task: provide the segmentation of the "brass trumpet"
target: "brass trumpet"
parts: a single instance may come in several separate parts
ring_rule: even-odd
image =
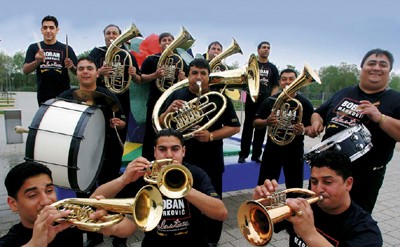
[[[59,222],[67,222],[71,223],[78,228],[82,230],[95,232],[100,230],[104,227],[111,226],[120,222],[125,217],[121,214],[131,214],[136,225],[143,231],[150,231],[155,228],[161,219],[163,207],[163,202],[161,194],[154,185],[147,185],[141,188],[134,198],[118,199],[100,199],[100,200],[89,198],[69,198],[58,201],[50,205],[57,208],[59,211],[68,210],[72,211],[69,215],[64,218],[59,220]],[[96,219],[90,219],[89,216],[96,210],[93,208],[101,208],[110,212],[119,213],[103,217],[101,221]]]
[[[185,166],[178,164],[174,164],[172,159],[163,159],[152,161],[150,166],[144,176],[145,181],[151,184],[156,184],[162,194],[170,198],[182,198],[188,194],[193,185],[193,178],[191,173]]]
[[[322,196],[317,196],[314,191],[300,188],[291,188],[273,194],[265,198],[254,200],[245,201],[239,208],[237,217],[238,225],[242,234],[251,245],[256,246],[264,246],[269,243],[272,237],[274,224],[283,220],[294,214],[290,207],[286,205],[286,193],[301,193],[310,196],[307,200],[309,204],[322,200]]]

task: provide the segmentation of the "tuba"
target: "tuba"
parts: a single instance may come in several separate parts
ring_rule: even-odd
[[[178,164],[174,164],[172,159],[164,159],[160,160],[152,161],[150,166],[144,176],[145,181],[151,184],[156,184],[162,194],[170,198],[182,198],[188,194],[193,185],[193,178],[191,173],[185,166]]]
[[[303,109],[302,104],[296,99],[291,96],[301,88],[315,81],[320,84],[321,84],[320,80],[316,72],[315,73],[309,65],[305,64],[302,72],[290,85],[283,89],[283,90],[276,100],[272,108],[272,113],[277,116],[277,124],[268,127],[268,134],[272,141],[276,144],[282,146],[286,145],[293,141],[295,137],[294,129],[293,124],[301,123],[302,119]],[[290,101],[292,101],[295,103],[295,107],[290,106]]]
[[[228,70],[228,67],[226,65],[222,64],[222,60],[229,56],[230,56],[237,53],[243,54],[241,49],[239,45],[234,38],[233,40],[232,38],[232,42],[228,49],[227,49],[219,54],[215,57],[209,62],[211,72],[217,72],[224,71]]]
[[[69,198],[56,202],[50,205],[56,207],[58,211],[71,210],[71,212],[68,216],[58,221],[68,222],[82,230],[95,232],[100,230],[104,227],[111,226],[120,222],[125,217],[121,214],[132,214],[136,225],[143,231],[150,231],[156,227],[162,216],[163,204],[162,197],[159,191],[152,185],[148,185],[141,188],[134,198],[118,199],[106,199],[78,198]],[[101,221],[95,220],[89,218],[90,214],[96,211],[92,208],[101,208],[105,210],[120,214],[109,215],[105,217]]]
[[[124,43],[133,38],[137,36],[141,36],[141,34],[137,27],[133,23],[131,27],[124,32],[114,40],[112,42],[108,48],[106,52],[105,59],[105,64],[111,66],[113,69],[113,73],[110,75],[104,76],[105,85],[107,89],[116,94],[121,94],[125,92],[129,87],[129,86],[132,81],[132,76],[128,74],[128,70],[131,65],[132,67],[132,61],[131,54],[127,51],[120,48]],[[124,53],[124,58],[121,58],[121,52]]]
[[[177,125],[182,132],[185,140],[189,139],[193,137],[194,132],[207,129],[218,120],[225,110],[227,101],[226,97],[217,90],[234,89],[249,90],[253,101],[257,100],[259,88],[259,72],[257,59],[253,53],[250,57],[247,67],[227,71],[212,73],[210,75],[210,80],[209,85],[210,89],[209,93],[201,94],[201,90],[199,90],[199,97],[195,98],[188,102],[184,108],[174,113],[169,114],[165,117],[163,125],[167,128],[172,128],[177,129]],[[156,132],[162,129],[159,119],[161,107],[170,94],[177,90],[188,87],[189,83],[188,78],[175,84],[163,93],[156,103],[152,114],[153,126]],[[219,111],[206,124],[198,128],[192,128],[196,125],[201,122],[204,118],[215,111]],[[221,97],[222,105],[220,109],[214,103],[210,101],[210,97]]]
[[[161,55],[157,64],[157,69],[163,67],[165,70],[165,76],[161,77],[162,78],[157,78],[156,83],[157,88],[162,92],[166,91],[169,87],[173,85],[177,77],[177,73],[184,70],[184,61],[179,55],[175,53],[176,49],[181,48],[185,50],[189,49],[195,41],[194,39],[183,25],[181,31],[176,39],[165,49]]]
[[[286,193],[301,193],[310,196],[306,201],[310,204],[314,203],[323,199],[322,196],[317,196],[313,191],[300,188],[291,188],[283,191],[274,193],[266,198],[262,198],[257,200],[244,201],[239,208],[237,216],[238,225],[241,232],[248,242],[255,246],[263,246],[268,244],[272,238],[273,232],[274,224],[279,222],[295,214],[293,213],[291,208],[286,205]]]

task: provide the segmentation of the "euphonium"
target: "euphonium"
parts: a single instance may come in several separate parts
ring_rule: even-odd
[[[209,84],[210,90],[208,93],[202,94],[188,103],[184,108],[164,120],[164,127],[176,129],[176,125],[171,127],[169,123],[179,123],[178,127],[182,130],[190,131],[183,134],[185,140],[193,137],[194,132],[207,129],[218,120],[225,110],[227,100],[222,93],[216,92],[217,90],[234,89],[248,90],[253,101],[257,100],[259,89],[259,72],[257,59],[254,54],[251,54],[247,68],[242,68],[220,72],[212,73],[210,75],[210,80]],[[175,84],[162,94],[156,103],[152,114],[153,126],[156,132],[162,129],[159,119],[161,112],[160,112],[162,105],[169,96],[171,94],[175,91],[189,86],[188,78]],[[205,124],[197,128],[192,128],[206,116],[215,111],[219,111]],[[222,104],[219,109],[209,99],[212,97],[220,97]],[[170,121],[170,118],[176,118]]]
[[[157,69],[163,67],[165,71],[165,75],[161,78],[157,78],[156,83],[158,89],[162,92],[166,91],[169,87],[173,85],[176,80],[178,73],[184,69],[184,62],[180,56],[174,52],[178,48],[184,47],[185,50],[189,49],[195,40],[187,30],[186,28],[182,26],[182,29],[178,36],[162,53],[160,57],[157,65]]]
[[[278,145],[286,145],[293,141],[295,137],[294,129],[293,125],[302,122],[303,109],[302,104],[298,100],[293,97],[293,94],[297,92],[300,88],[305,86],[315,81],[320,84],[321,84],[320,80],[317,74],[306,63],[302,72],[290,85],[283,89],[283,90],[276,100],[272,108],[272,113],[277,116],[277,124],[268,127],[268,134],[272,141]],[[290,101],[293,101],[295,105],[294,107],[290,105]]]
[[[211,72],[217,72],[224,71],[228,69],[226,65],[222,64],[222,60],[229,56],[234,55],[232,54],[238,53],[243,54],[241,49],[239,45],[234,38],[233,40],[232,38],[232,42],[230,46],[225,50],[213,58],[209,63]]]
[[[132,61],[130,53],[124,49],[120,48],[124,43],[133,38],[137,36],[141,36],[141,34],[137,27],[133,23],[131,28],[127,30],[115,39],[111,43],[106,52],[105,59],[105,64],[111,66],[113,69],[113,73],[110,75],[105,75],[104,78],[105,86],[112,92],[117,94],[121,94],[125,92],[129,87],[129,86],[132,81],[132,76],[128,74],[128,70],[131,65],[132,67]],[[120,57],[123,56],[124,58]]]
[[[139,228],[144,231],[150,231],[156,227],[162,216],[163,202],[160,192],[153,185],[146,185],[136,194],[135,198],[117,199],[100,199],[100,200],[88,198],[68,198],[56,202],[51,205],[57,208],[59,211],[64,210],[71,210],[71,212],[68,216],[58,221],[66,221],[71,223],[78,228],[85,231],[98,231],[104,227],[111,226],[120,222],[125,217],[121,214],[129,214],[133,215],[133,219]],[[90,214],[94,212],[96,208],[101,208],[105,210],[120,214],[109,215],[101,219],[103,220],[94,220],[89,218]]]
[[[277,192],[266,198],[262,198],[257,200],[244,201],[239,208],[237,218],[239,228],[243,236],[254,246],[263,246],[269,243],[272,237],[273,233],[274,224],[279,222],[295,214],[290,207],[286,205],[286,193],[301,193],[310,196],[307,200],[309,204],[322,200],[322,196],[317,196],[313,191],[300,188],[292,188],[279,192]]]
[[[156,184],[162,194],[170,198],[182,198],[188,194],[193,185],[193,178],[191,173],[185,166],[178,164],[174,164],[172,159],[163,159],[159,160],[152,161],[150,166],[144,176],[145,181],[151,184]]]

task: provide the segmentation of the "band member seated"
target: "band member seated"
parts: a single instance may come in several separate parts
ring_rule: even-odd
[[[380,230],[376,222],[372,218],[370,214],[365,211],[353,201],[350,196],[350,191],[353,184],[353,178],[351,172],[351,162],[347,155],[334,151],[325,151],[313,158],[310,163],[311,169],[311,179],[310,177],[311,190],[315,192],[317,196],[322,196],[322,200],[310,205],[305,198],[289,198],[285,201],[294,213],[293,216],[289,216],[286,220],[275,224],[275,233],[287,227],[290,236],[289,246],[350,246],[354,247],[361,246],[382,246],[382,238]],[[267,179],[264,184],[255,188],[253,194],[254,199],[264,198],[277,190],[278,185],[275,179],[271,181]]]
[[[150,232],[146,232],[141,246],[208,246],[206,237],[204,215],[216,220],[222,221],[227,218],[227,210],[224,204],[214,189],[208,176],[201,168],[183,162],[186,150],[183,140],[182,134],[178,131],[171,129],[163,129],[157,133],[155,142],[154,155],[157,160],[169,158],[173,159],[177,164],[181,164],[188,168],[193,177],[193,187],[187,195],[182,198],[174,199],[163,197],[164,204],[163,214],[162,218],[157,227]],[[92,198],[101,195],[107,198],[118,196],[123,198],[135,196],[138,190],[146,184],[143,178],[147,168],[150,166],[150,162],[143,157],[139,157],[128,164],[126,170],[120,177],[100,186],[93,194]]]
[[[53,182],[51,170],[43,164],[31,161],[26,161],[15,166],[10,170],[5,179],[5,185],[8,195],[7,202],[11,210],[19,214],[21,222],[13,226],[6,235],[0,238],[0,246],[5,247],[10,246],[62,246],[83,246],[83,239],[82,232],[76,228],[70,228],[71,224],[66,222],[55,223],[55,221],[68,215],[71,210],[59,211],[54,207],[49,205],[57,201],[55,189]],[[103,228],[102,233],[109,235],[117,235],[121,237],[127,237],[126,233],[132,231],[129,227],[128,221],[124,220],[116,225]],[[119,232],[114,232],[117,228]]]

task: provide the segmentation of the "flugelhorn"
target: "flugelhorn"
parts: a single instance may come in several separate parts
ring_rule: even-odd
[[[88,198],[69,198],[58,201],[50,205],[57,208],[59,211],[64,210],[71,210],[71,213],[59,221],[66,221],[72,224],[78,228],[85,231],[98,231],[104,227],[111,226],[120,222],[125,217],[121,214],[131,214],[136,225],[143,231],[150,231],[155,228],[161,219],[162,215],[163,205],[162,195],[155,186],[150,185],[146,185],[136,194],[135,198],[117,199],[100,199],[100,200]],[[96,207],[112,212],[119,214],[108,215],[105,220],[94,220],[89,218],[90,214],[94,212]]]
[[[272,108],[272,114],[277,115],[277,124],[268,127],[268,134],[271,140],[278,145],[282,146],[288,144],[293,141],[296,136],[294,132],[293,124],[301,123],[303,114],[303,108],[301,102],[293,97],[291,96],[295,93],[301,88],[313,82],[321,83],[318,75],[309,65],[305,64],[302,72],[290,85],[283,89],[283,90],[276,100]],[[290,101],[294,102],[295,106],[290,106]]]
[[[193,178],[191,172],[184,166],[180,164],[174,164],[172,159],[162,159],[158,160],[152,161],[150,166],[144,176],[145,181],[151,184],[156,184],[162,194],[170,198],[181,198],[188,194],[193,185]]]
[[[317,196],[316,193],[310,190],[299,188],[291,188],[273,194],[265,198],[254,200],[245,201],[239,208],[237,216],[238,225],[241,232],[248,242],[255,246],[263,246],[269,243],[272,237],[273,233],[274,224],[279,222],[295,214],[290,207],[286,205],[286,193],[300,193],[310,196],[306,201],[311,204],[323,199],[322,196]]]
[[[110,75],[105,75],[104,78],[105,85],[107,89],[116,94],[121,94],[128,90],[129,86],[132,81],[132,76],[128,72],[129,67],[133,64],[131,56],[129,52],[124,49],[122,49],[119,47],[129,40],[133,38],[141,35],[141,34],[137,27],[133,23],[130,28],[124,32],[114,40],[112,42],[108,48],[105,55],[105,59],[104,63],[112,67],[114,72]],[[122,59],[121,55],[124,56]]]
[[[165,76],[161,77],[162,78],[157,78],[156,83],[157,88],[162,92],[166,91],[168,88],[174,84],[177,78],[177,74],[181,71],[183,71],[184,66],[184,62],[182,58],[174,51],[179,48],[183,48],[185,51],[191,47],[195,41],[191,34],[187,30],[183,25],[181,31],[177,37],[162,53],[157,64],[157,68],[163,67],[165,71]]]

